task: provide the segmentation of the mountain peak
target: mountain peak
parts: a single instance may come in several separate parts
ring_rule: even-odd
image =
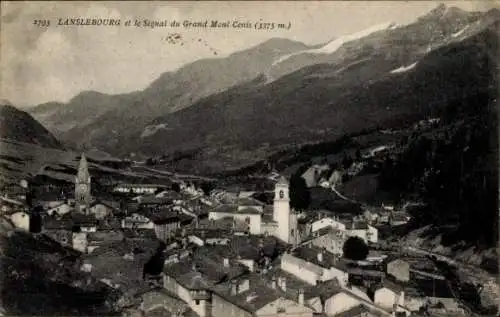
[[[453,17],[466,15],[468,12],[461,9],[457,7],[452,6],[448,6],[442,3],[438,5],[433,9],[426,14],[421,17],[421,19],[427,20],[432,19],[440,19],[444,17],[447,18],[451,18]]]
[[[9,100],[5,99],[0,99],[0,105],[3,106],[13,106],[13,105]]]

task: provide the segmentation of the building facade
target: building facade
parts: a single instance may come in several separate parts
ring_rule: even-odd
[[[84,154],[82,154],[81,157],[76,178],[75,179],[75,208],[77,212],[87,213],[90,206],[91,200],[91,178],[88,169],[88,164],[86,158]]]

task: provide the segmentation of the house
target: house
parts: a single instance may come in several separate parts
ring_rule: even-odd
[[[346,232],[347,236],[356,236],[362,239],[367,243],[369,242],[374,243],[378,243],[378,229],[370,225],[365,221],[352,221],[351,224],[346,226],[347,227]]]
[[[9,218],[16,228],[28,231],[30,230],[30,218],[29,214],[23,211],[19,211],[10,215]]]
[[[261,220],[263,211],[259,208],[242,206],[230,205],[220,205],[209,212],[208,218],[211,220],[218,220],[227,217],[231,217],[237,220],[243,221],[247,226],[248,233],[257,235],[261,233]]]
[[[89,209],[90,214],[91,214],[95,215],[96,219],[103,219],[107,217],[111,216],[118,211],[118,209],[110,204],[98,200],[91,203]]]
[[[64,202],[60,204],[49,208],[46,212],[49,216],[57,216],[55,215],[61,216],[67,214],[71,211],[72,208],[71,207],[68,202]]]
[[[339,314],[349,310],[363,303],[363,301],[340,286],[339,282],[335,279],[323,282],[316,286],[309,287],[304,293],[305,300],[310,306],[314,308],[317,313],[324,313],[329,316],[336,316]]]
[[[398,226],[406,224],[409,221],[410,217],[404,213],[398,212],[392,212],[390,216],[389,217],[389,224],[394,227],[394,226]]]
[[[328,180],[329,184],[332,186],[336,186],[341,184],[342,182],[342,172],[338,170],[334,170],[329,179]]]
[[[124,236],[123,232],[117,231],[98,231],[96,232],[89,232],[86,237],[87,241],[87,247],[86,252],[91,253],[96,249],[105,245],[123,240]]]
[[[385,278],[382,282],[375,287],[373,298],[374,303],[379,306],[388,311],[392,311],[395,305],[405,306],[405,294],[404,287],[391,281]]]
[[[323,228],[328,227],[332,227],[332,228],[345,231],[346,229],[346,225],[340,221],[338,217],[334,216],[332,217],[326,217],[313,222],[311,226],[311,231],[314,232]]]
[[[79,231],[84,232],[96,232],[97,230],[98,221],[95,217],[94,215],[87,215],[76,213],[71,216],[71,217],[73,221],[73,227],[75,228],[79,228]]]
[[[165,266],[163,284],[165,289],[175,294],[189,306],[198,316],[203,317],[210,316],[213,305],[212,290],[215,284],[221,282],[226,279],[231,280],[245,272],[235,267],[226,268],[206,257],[202,259],[194,255],[171,265]]]
[[[142,184],[136,183],[123,183],[125,184],[120,184],[115,186],[113,189],[114,192],[123,193],[127,193],[144,194],[146,193],[153,194],[159,191],[167,189],[167,185],[157,184],[150,184],[146,183]]]
[[[58,192],[50,191],[52,192],[43,192],[35,196],[35,200],[34,205],[36,205],[40,206],[44,209],[46,210],[51,208],[62,204],[63,203],[67,202],[68,198],[64,193]]]
[[[388,256],[385,253],[371,249],[368,254],[366,260],[367,262],[376,263],[380,263],[384,261]]]
[[[316,285],[320,282],[337,278],[343,286],[348,283],[348,276],[346,263],[342,259],[335,255],[322,249],[310,246],[302,246],[297,248],[291,253],[285,253],[281,259],[281,269],[303,280],[312,285]]]
[[[125,217],[122,221],[122,228],[139,229],[154,229],[154,223],[148,218],[142,215],[135,213],[134,212],[131,216]]]
[[[231,236],[231,232],[227,231],[215,230],[195,229],[187,233],[187,239],[189,242],[201,247],[201,246],[218,245],[227,245],[229,241]]]
[[[215,287],[212,298],[212,316],[221,316],[248,317],[252,316],[273,317],[283,316],[312,317],[314,313],[313,309],[304,303],[304,298],[303,294],[297,298],[293,298],[275,286],[271,288],[258,277],[250,276],[226,284]]]
[[[88,252],[88,248],[87,233],[85,232],[73,232],[72,235],[72,245],[73,249],[77,250],[83,253],[87,253]]]
[[[319,248],[324,249],[332,254],[342,256],[343,254],[343,246],[347,238],[346,232],[341,230],[335,229],[330,226],[318,230],[314,232],[310,238],[302,242],[303,245],[311,245]]]
[[[192,219],[191,217],[171,211],[156,216],[153,220],[154,230],[158,239],[164,242],[173,237],[178,230],[182,227],[186,226],[191,223]]]
[[[22,201],[18,200],[5,196],[1,196],[0,199],[0,207],[3,214],[16,210],[18,211],[24,209],[25,205]]]
[[[174,293],[170,292],[165,289],[159,287],[155,287],[148,290],[142,291],[135,296],[140,299],[140,303],[139,310],[148,316],[154,311],[160,308],[164,309],[168,313],[172,314],[177,314],[177,316],[181,316],[183,314],[188,310],[189,306],[176,295]],[[166,314],[161,315],[166,317]]]
[[[369,225],[370,224],[377,222],[378,218],[379,218],[379,214],[376,212],[372,211],[368,209],[365,209],[363,213],[363,217]]]
[[[361,172],[366,165],[368,163],[364,162],[353,162],[349,167],[346,172],[348,176],[354,176]]]
[[[305,181],[308,188],[314,187],[318,185],[318,182],[321,178],[321,176],[324,172],[329,170],[329,166],[327,165],[313,165],[304,172],[301,176]]]
[[[407,262],[403,260],[399,259],[394,260],[387,263],[387,268],[386,270],[387,274],[392,276],[398,281],[404,282],[408,282],[410,279],[410,264]]]

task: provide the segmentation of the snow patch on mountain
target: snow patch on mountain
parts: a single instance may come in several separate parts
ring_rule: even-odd
[[[392,22],[389,22],[373,26],[367,29],[348,35],[337,38],[331,41],[322,47],[313,49],[305,50],[286,55],[280,58],[273,62],[272,67],[288,59],[293,56],[301,54],[331,54],[338,50],[342,46],[346,43],[362,38],[379,31],[386,30],[391,30],[400,26]]]
[[[469,26],[465,26],[465,27],[457,32],[452,34],[451,36],[453,37],[457,37],[463,34],[466,29],[468,29]]]
[[[407,66],[402,66],[398,68],[391,71],[389,72],[392,73],[401,73],[406,72],[414,68],[417,64],[417,62],[416,62],[412,64]]]
[[[144,138],[152,135],[156,133],[160,130],[166,130],[167,128],[167,124],[160,124],[156,125],[150,125],[145,128],[141,135],[141,138]]]

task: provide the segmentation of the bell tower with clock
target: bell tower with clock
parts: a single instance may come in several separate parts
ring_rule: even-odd
[[[76,211],[81,212],[87,212],[91,202],[91,179],[90,175],[88,171],[88,164],[85,155],[82,153],[75,182],[75,207]]]
[[[281,177],[275,186],[275,192],[273,208],[273,220],[278,224],[275,234],[276,237],[285,242],[294,244],[297,240],[297,215],[290,209],[289,183],[285,177]]]

